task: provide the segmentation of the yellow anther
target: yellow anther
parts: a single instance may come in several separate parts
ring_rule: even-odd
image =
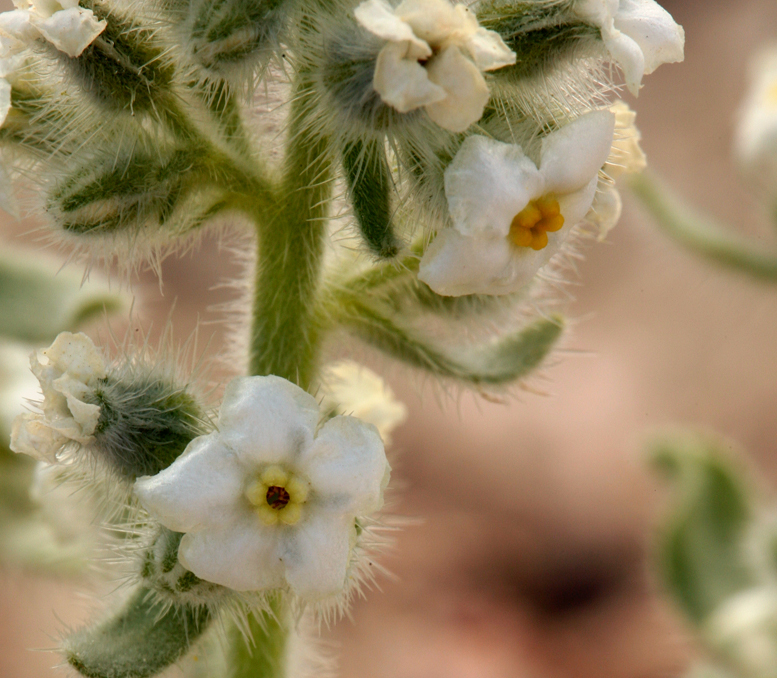
[[[557,215],[543,218],[541,222],[538,223],[537,228],[539,228],[546,232],[555,232],[561,229],[565,223],[563,217],[559,214]]]
[[[564,226],[564,218],[561,214],[559,203],[551,193],[532,201],[513,218],[508,238],[516,247],[529,247],[535,250],[540,250],[547,246],[548,242],[547,232],[556,232]]]
[[[548,194],[534,201],[541,214],[544,219],[560,215],[560,207],[559,203],[552,194]]]
[[[511,227],[509,237],[513,244],[519,247],[526,247],[530,246],[532,239],[532,233],[531,229],[519,227]]]
[[[542,214],[539,208],[535,204],[534,202],[530,202],[524,209],[515,216],[510,227],[517,227],[525,229],[531,229],[542,218]]]
[[[280,467],[278,466],[270,466],[262,472],[260,478],[263,483],[269,487],[272,486],[285,486],[289,478],[289,474]]]
[[[546,232],[537,230],[533,230],[532,233],[532,241],[530,245],[532,249],[537,251],[542,249],[547,246],[548,242],[548,236]]]
[[[265,503],[256,507],[256,513],[261,521],[264,525],[270,526],[278,524],[282,512],[271,508],[268,504]]]
[[[292,476],[287,483],[285,487],[290,496],[290,502],[298,504],[303,503],[307,500],[309,492],[309,487],[307,483],[302,482],[299,478]]]
[[[298,522],[302,513],[302,506],[298,503],[291,503],[282,510],[275,513],[277,515],[280,522],[287,525],[292,525]]]
[[[245,496],[251,504],[258,507],[266,503],[266,497],[268,486],[260,480],[256,480],[248,486],[245,492]]]

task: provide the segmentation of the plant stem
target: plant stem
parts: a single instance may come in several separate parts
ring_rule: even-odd
[[[283,678],[286,674],[286,654],[288,639],[289,613],[279,594],[269,613],[255,613],[261,616],[249,615],[248,625],[251,641],[247,641],[236,627],[231,628],[230,669],[229,678]]]
[[[291,113],[290,135],[282,182],[277,192],[278,202],[272,215],[257,215],[258,253],[252,317],[249,370],[252,375],[279,375],[307,389],[315,378],[317,350],[311,319],[320,280],[326,217],[331,190],[332,159],[328,140],[311,131],[309,122],[310,88],[302,84],[297,90]]]
[[[646,172],[633,178],[630,182],[630,187],[656,220],[663,231],[689,249],[731,269],[747,273],[754,278],[771,281],[777,280],[777,252],[769,253],[722,227],[696,212]]]

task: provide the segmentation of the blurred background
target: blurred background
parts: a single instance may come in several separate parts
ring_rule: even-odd
[[[394,467],[404,486],[393,504],[398,514],[418,519],[397,534],[395,548],[382,560],[396,578],[380,578],[380,589],[355,605],[351,617],[323,635],[340,646],[343,678],[662,678],[682,675],[698,651],[681,619],[662,597],[650,573],[648,554],[665,494],[646,466],[641,446],[649,430],[677,422],[715,429],[748,450],[766,486],[777,487],[777,289],[719,269],[681,250],[659,232],[624,190],[624,216],[605,244],[588,248],[570,312],[575,321],[566,350],[516,401],[498,405],[473,395],[444,399],[400,368],[365,354],[409,406],[409,420],[394,436]],[[777,39],[777,3],[773,0],[664,0],[663,5],[686,30],[686,61],[664,66],[647,78],[639,100],[632,100],[651,168],[697,206],[736,227],[765,248],[777,252],[776,231],[737,178],[730,156],[733,123],[745,86],[748,56],[761,45]],[[83,622],[99,603],[83,595],[80,583],[0,569],[0,678],[35,678],[66,674],[49,670],[60,658],[39,650],[53,647],[62,628]],[[138,275],[141,323],[158,333],[171,311],[177,338],[186,338],[201,321],[200,336],[217,352],[225,338],[215,307],[234,298],[224,283],[236,269],[233,255],[212,237],[191,254],[166,260],[161,292],[151,272]],[[3,242],[41,246],[30,225],[6,220],[0,227]]]

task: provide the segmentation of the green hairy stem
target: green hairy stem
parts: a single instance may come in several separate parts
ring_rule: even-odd
[[[311,319],[320,276],[328,201],[331,193],[332,160],[328,140],[312,133],[306,123],[309,103],[307,86],[301,85],[294,103],[283,179],[277,193],[277,204],[270,215],[261,215],[258,227],[258,257],[252,319],[249,372],[253,375],[276,374],[307,389],[315,378],[317,350]]]

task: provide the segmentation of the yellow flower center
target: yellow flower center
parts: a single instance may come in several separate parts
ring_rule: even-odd
[[[564,226],[564,217],[560,214],[560,204],[551,193],[537,199],[529,202],[527,206],[513,218],[508,237],[515,246],[522,247],[530,247],[534,250],[540,250],[548,245],[548,232],[556,232]]]
[[[292,525],[298,522],[302,514],[302,510],[309,493],[309,486],[306,482],[279,466],[269,466],[254,481],[249,484],[245,492],[246,497],[263,523],[268,526],[280,523]]]

